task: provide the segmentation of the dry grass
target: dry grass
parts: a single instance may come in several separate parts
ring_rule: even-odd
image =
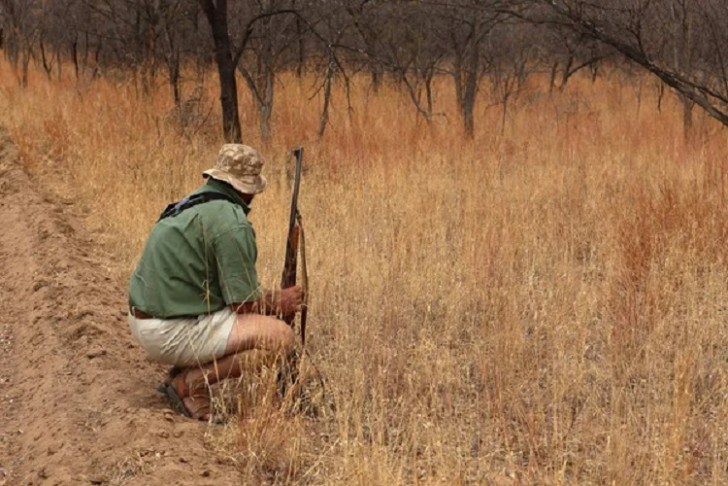
[[[277,416],[263,409],[241,419],[241,430],[230,430],[241,467],[260,481],[308,484],[726,484],[728,480],[728,309],[728,212],[725,195],[728,146],[723,128],[698,115],[691,142],[684,141],[678,104],[668,98],[658,114],[653,81],[613,74],[595,83],[576,79],[565,93],[541,94],[536,83],[515,99],[502,136],[498,108],[487,109],[487,92],[479,106],[475,141],[464,140],[454,111],[449,81],[437,82],[437,110],[448,113],[429,126],[418,120],[405,95],[386,85],[378,95],[367,92],[365,80],[357,80],[353,96],[355,112],[347,114],[342,93],[337,93],[333,125],[323,142],[314,141],[319,100],[308,101],[311,80],[284,79],[278,87],[274,141],[266,149],[271,189],[256,201],[252,219],[259,235],[259,272],[271,286],[280,274],[289,186],[286,178],[287,150],[305,142],[307,163],[301,205],[306,222],[311,279],[310,346],[336,400],[338,410],[330,420]],[[164,88],[145,99],[131,84],[48,82],[36,75],[27,91],[20,91],[5,65],[0,71],[2,119],[21,149],[27,167],[50,183],[71,181],[71,194],[89,208],[89,223],[103,230],[119,257],[112,265],[125,280],[161,207],[198,185],[200,171],[211,164],[219,144],[214,88],[208,86],[206,102],[214,114],[196,135],[181,138],[170,119],[170,97]],[[249,95],[242,94],[246,142],[258,146]]]

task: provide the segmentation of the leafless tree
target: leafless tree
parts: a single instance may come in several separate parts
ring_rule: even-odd
[[[587,69],[592,73],[592,79],[596,79],[598,64],[609,58],[613,51],[589,37],[574,32],[570,29],[554,25],[551,29],[540,29],[545,49],[543,60],[544,64],[550,64],[550,70],[549,91],[557,88],[561,91],[565,90],[570,79],[576,74]],[[536,29],[540,26],[532,26]]]
[[[482,77],[491,66],[492,57],[485,45],[495,26],[505,18],[499,7],[500,2],[496,0],[457,0],[449,2],[424,2],[439,20],[435,31],[440,43],[448,48],[449,67],[447,71],[451,74],[454,82],[458,110],[462,118],[466,133],[471,138],[474,134],[474,108]]]
[[[378,92],[383,78],[384,70],[381,60],[381,40],[388,26],[386,13],[394,2],[371,0],[350,0],[343,2],[348,16],[348,21],[356,34],[351,43],[352,50],[363,53],[366,59],[366,65],[371,77],[371,86],[374,92]]]
[[[43,9],[43,14],[37,19],[38,23],[37,52],[36,59],[48,77],[50,78],[55,68],[58,78],[61,78],[63,66],[62,53],[62,48],[67,41],[70,34],[67,23],[61,23],[56,20],[71,12],[77,0],[60,0],[55,2],[45,2]]]
[[[423,5],[413,5],[405,4],[392,8],[388,15],[390,26],[380,38],[382,46],[379,50],[382,60],[381,64],[391,71],[404,88],[418,113],[429,123],[434,116],[432,83],[436,75],[442,71],[442,65],[447,55],[447,48],[441,43],[436,34],[439,27],[437,17],[433,15],[431,9]]]
[[[274,38],[278,33],[271,25],[272,19],[279,16],[292,15],[297,13],[288,2],[280,2],[273,0],[262,0],[256,3],[256,8],[252,11],[248,8],[252,3],[246,3],[233,12],[237,15],[231,23],[227,0],[199,0],[211,29],[215,51],[215,60],[218,70],[221,93],[221,102],[223,114],[223,129],[226,140],[233,142],[242,142],[242,134],[240,126],[237,92],[236,68],[251,75],[245,79],[249,87],[254,87],[253,92],[261,112],[262,127],[268,130],[273,99],[273,87],[276,57],[279,53],[273,47]],[[260,39],[257,61],[260,63],[262,77],[254,77],[244,64],[244,55],[252,49],[251,42],[254,38]]]
[[[332,101],[333,86],[337,76],[343,80],[346,93],[348,112],[352,112],[350,93],[350,80],[346,65],[346,53],[352,54],[356,57],[363,51],[357,48],[356,40],[357,36],[354,32],[358,33],[358,29],[349,22],[347,16],[352,14],[347,10],[349,6],[347,0],[342,0],[333,5],[329,4],[329,10],[324,13],[319,13],[307,22],[319,54],[318,59],[314,58],[315,71],[319,74],[321,80],[318,84],[312,97],[323,91],[323,100],[317,133],[319,138],[323,138],[330,121],[330,112]]]
[[[499,106],[501,110],[501,134],[504,133],[511,100],[521,89],[540,56],[538,43],[533,43],[533,26],[506,18],[493,27],[488,43],[489,67],[487,74],[491,90],[492,106]]]
[[[44,3],[40,0],[0,0],[0,19],[4,36],[4,49],[7,57],[16,69],[20,66],[20,82],[23,87],[28,86],[28,69],[33,53],[33,49],[40,36],[40,19]]]
[[[606,0],[599,2],[580,0],[533,0],[509,5],[510,12],[539,24],[548,24],[563,27],[608,46],[630,61],[651,73],[689,102],[698,106],[724,125],[728,125],[728,70],[725,63],[728,53],[728,32],[723,28],[728,20],[728,4],[721,0],[666,0],[659,2],[647,0]]]
[[[268,142],[271,137],[271,120],[273,108],[276,78],[279,73],[292,59],[291,53],[296,46],[300,49],[302,23],[294,1],[289,0],[269,0],[249,4],[247,8],[237,10],[236,21],[237,29],[242,33],[241,42],[242,54],[235,65],[248,86],[258,111],[260,133],[263,141]]]

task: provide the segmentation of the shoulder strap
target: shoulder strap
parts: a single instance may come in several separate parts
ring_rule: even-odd
[[[200,204],[216,200],[226,200],[234,204],[239,205],[239,203],[229,196],[221,193],[213,192],[202,192],[185,198],[179,201],[169,204],[162,213],[157,221],[170,217],[175,217],[185,210]]]

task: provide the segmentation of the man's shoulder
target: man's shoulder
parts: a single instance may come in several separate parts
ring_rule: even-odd
[[[217,198],[219,199],[212,199],[196,206],[198,213],[203,215],[211,220],[237,222],[249,224],[247,217],[243,209],[239,204],[227,199]]]
[[[209,184],[205,184],[187,195],[182,201],[197,200],[193,204],[173,216],[160,221],[161,225],[165,228],[189,234],[200,231],[214,238],[227,232],[244,230],[252,227],[242,206],[229,194]]]
[[[247,229],[252,230],[252,226],[243,210],[238,204],[222,199],[207,202],[194,207],[195,213],[190,215],[199,218],[203,226],[210,235],[215,238],[230,232],[241,232]]]

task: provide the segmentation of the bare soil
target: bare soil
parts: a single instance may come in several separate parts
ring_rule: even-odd
[[[110,276],[108,264],[113,258],[84,226],[82,212],[72,200],[50,195],[21,169],[13,146],[7,135],[0,131],[0,285],[2,301],[0,308],[0,485],[173,485],[244,484],[236,465],[215,454],[206,446],[211,430],[206,424],[200,424],[172,413],[164,399],[155,390],[166,370],[145,360],[143,352],[133,342],[126,323],[126,289]]]

